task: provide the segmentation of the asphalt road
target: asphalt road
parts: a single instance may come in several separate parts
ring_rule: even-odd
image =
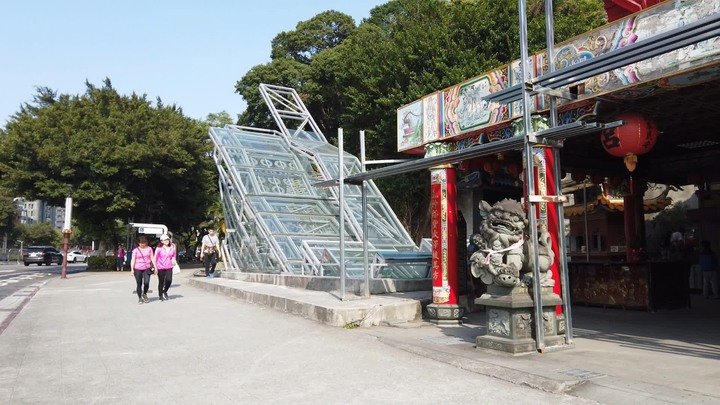
[[[26,266],[22,264],[12,264],[0,265],[0,300],[9,296],[29,286],[46,280],[50,278],[56,278],[61,274],[62,266],[54,264],[49,266],[44,265],[40,266],[33,264]],[[73,273],[86,270],[87,264],[81,263],[69,263],[67,268],[69,273]]]

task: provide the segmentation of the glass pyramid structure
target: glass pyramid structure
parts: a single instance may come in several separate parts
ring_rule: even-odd
[[[373,278],[427,278],[429,274],[430,252],[420,252],[373,182],[366,183],[368,233],[363,235],[362,187],[357,185],[344,185],[342,205],[338,199],[338,187],[323,188],[315,187],[314,183],[339,177],[339,149],[326,141],[294,89],[262,84],[260,90],[280,130],[271,130],[229,125],[223,128],[210,127],[209,134],[215,147],[213,154],[219,173],[219,185],[226,226],[226,268],[235,271],[323,276],[340,276],[340,226],[344,227],[344,253],[346,278],[363,278],[364,272],[363,237],[367,237],[371,274]],[[352,155],[343,154],[344,176],[360,173],[360,161]],[[340,223],[340,209],[344,210],[344,224]]]

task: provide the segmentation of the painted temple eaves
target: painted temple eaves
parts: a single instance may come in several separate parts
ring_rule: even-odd
[[[408,153],[423,154],[425,145],[440,141],[452,141],[454,149],[462,149],[474,144],[512,137],[521,130],[522,102],[517,101],[507,104],[486,101],[485,97],[520,83],[520,60],[511,63],[458,84],[431,94],[397,109],[397,150]],[[597,97],[611,93],[614,98],[637,99],[661,92],[700,83],[720,75],[720,37],[715,37],[576,82],[568,85],[573,88],[573,98],[566,99],[558,98],[559,123],[569,123],[597,113]],[[666,2],[613,22],[557,45],[555,49],[555,69],[572,66],[684,26],[720,15],[720,2],[716,0],[677,0]],[[546,50],[530,56],[533,78],[548,73]],[[548,97],[539,93],[531,97],[531,107],[534,113],[544,114],[549,107]],[[535,123],[542,129],[543,118],[537,117]]]

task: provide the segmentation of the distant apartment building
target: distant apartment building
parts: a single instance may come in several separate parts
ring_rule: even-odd
[[[20,215],[20,222],[26,225],[44,222],[48,222],[52,224],[55,229],[62,230],[64,223],[65,208],[52,206],[41,200],[33,200],[29,201],[19,197],[13,199],[17,206]]]

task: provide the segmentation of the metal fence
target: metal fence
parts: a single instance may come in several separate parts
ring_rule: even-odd
[[[6,251],[0,251],[0,265],[5,264],[19,264],[22,260],[20,249],[9,249]]]

